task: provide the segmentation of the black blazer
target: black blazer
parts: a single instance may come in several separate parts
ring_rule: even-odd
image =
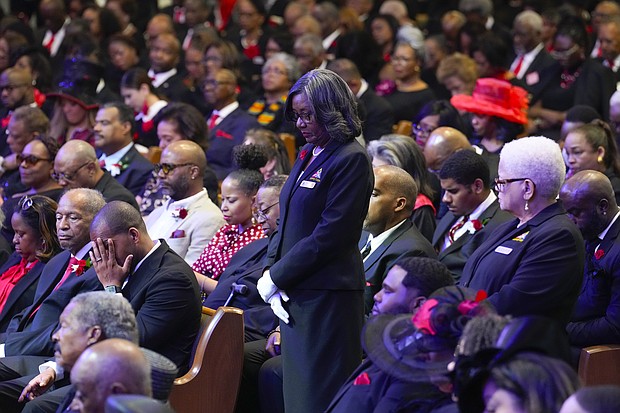
[[[366,141],[377,140],[383,135],[392,133],[392,128],[395,122],[394,115],[391,105],[382,97],[378,95],[369,87],[359,98],[365,109],[365,119],[363,119],[363,136]]]
[[[376,249],[371,252],[364,262],[364,269],[366,282],[365,293],[365,312],[369,313],[372,309],[374,302],[374,296],[382,287],[382,283],[386,276],[389,269],[397,259],[404,257],[414,257],[418,256],[425,257],[436,258],[437,255],[430,243],[409,220],[407,220],[398,228]],[[364,233],[358,245],[360,250],[364,247],[368,239],[368,233]]]
[[[106,202],[117,200],[126,202],[139,209],[134,195],[127,189],[111,176],[108,172],[104,170],[104,174],[94,187],[94,189],[101,192]]]
[[[469,258],[480,246],[480,245],[490,237],[498,226],[503,223],[513,219],[512,215],[500,209],[498,201],[496,199],[480,216],[478,220],[482,222],[488,220],[482,229],[473,234],[467,232],[460,237],[452,244],[438,254],[439,261],[446,265],[454,277],[456,282],[460,280],[463,269]],[[452,227],[458,218],[460,218],[448,211],[438,224],[434,234],[432,243],[435,249],[439,251],[444,241],[445,235]]]
[[[526,315],[537,315],[549,317],[564,325],[568,322],[580,289],[584,264],[584,243],[581,235],[575,224],[569,219],[563,207],[556,203],[547,207],[520,228],[517,219],[501,224],[493,233],[470,257],[464,269],[460,284],[467,287],[485,290],[489,295],[488,301],[495,306],[499,314],[519,316]]]
[[[612,226],[600,243],[598,250],[602,256],[597,260],[594,256],[586,257],[586,264],[583,276],[583,285],[567,329],[571,344],[578,347],[584,347],[601,344],[620,344],[620,218]]]
[[[522,87],[528,91],[532,95],[537,95],[545,83],[542,81],[541,74],[550,67],[554,65],[556,62],[546,49],[543,47],[534,59],[522,77]]]
[[[132,146],[128,152],[123,157],[120,163],[129,165],[126,169],[121,171],[120,174],[114,177],[117,181],[119,183],[126,188],[135,196],[140,195],[143,187],[153,170],[153,165]]]
[[[12,317],[20,312],[25,308],[32,304],[41,274],[45,266],[44,262],[39,261],[17,283],[12,290],[8,297],[0,315],[0,333],[5,332],[8,327]],[[5,264],[0,269],[0,274],[2,274],[11,267],[18,264],[21,260],[22,256],[15,252],[9,258]]]

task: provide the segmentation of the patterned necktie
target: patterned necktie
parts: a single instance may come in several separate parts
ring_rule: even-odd
[[[453,225],[449,232],[449,236],[450,244],[454,243],[456,240],[455,236],[456,232],[464,226],[469,220],[469,215],[465,215],[462,220],[458,221],[455,225]]]
[[[364,259],[370,254],[371,250],[371,241],[370,238],[360,252],[362,257],[362,259]]]

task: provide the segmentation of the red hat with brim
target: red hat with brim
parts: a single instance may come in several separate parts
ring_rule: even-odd
[[[523,124],[527,124],[528,94],[522,87],[514,86],[507,81],[491,78],[482,78],[477,80],[472,96],[466,95],[457,95],[452,97],[450,101],[453,106],[460,110],[477,114],[493,116],[501,118],[514,123]]]

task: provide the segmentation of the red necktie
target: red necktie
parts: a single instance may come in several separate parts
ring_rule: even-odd
[[[47,43],[42,46],[50,53],[51,56],[52,50],[52,45],[55,39],[55,35],[53,32],[50,38]]]
[[[520,55],[521,56],[518,59],[516,67],[515,65],[514,74],[517,78],[518,77],[524,60],[524,55]]]
[[[602,47],[601,49],[600,44],[597,51],[597,57],[602,57]]]
[[[219,114],[218,114],[214,112],[211,116],[209,120],[209,124],[208,125],[209,129],[211,129],[215,128],[217,120],[219,119]]]
[[[469,215],[465,215],[467,216],[463,216],[463,219],[455,224],[450,230],[449,232],[449,236],[450,244],[451,244],[456,241],[455,236],[456,232],[461,228],[467,223],[469,219]]]
[[[52,291],[56,291],[67,279],[72,272],[73,274],[73,269],[78,267],[74,267],[74,266],[78,266],[81,260],[78,260],[77,258],[72,255],[69,261],[69,263],[63,275],[63,276],[57,284]],[[32,319],[40,308],[41,306],[40,304],[31,314],[29,318]]]

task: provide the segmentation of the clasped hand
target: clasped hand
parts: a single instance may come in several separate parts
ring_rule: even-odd
[[[257,290],[265,302],[270,304],[273,312],[279,319],[288,324],[289,320],[289,315],[283,307],[282,302],[289,302],[289,297],[283,290],[279,290],[277,286],[273,282],[270,276],[269,270],[266,270],[261,278],[257,281]]]

